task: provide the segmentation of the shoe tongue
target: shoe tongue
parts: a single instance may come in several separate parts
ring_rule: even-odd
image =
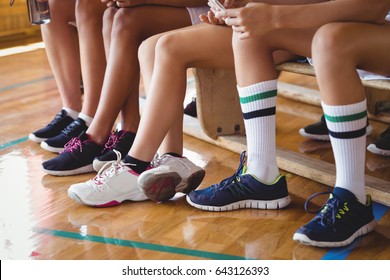
[[[83,142],[87,140],[90,140],[89,135],[84,131],[83,131],[79,134],[78,138]]]
[[[333,191],[333,194],[339,198],[343,201],[346,201],[357,200],[356,196],[351,192],[343,188],[337,187],[335,187]]]

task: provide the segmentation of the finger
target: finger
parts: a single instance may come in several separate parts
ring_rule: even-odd
[[[226,25],[231,26],[239,26],[238,23],[238,19],[236,18],[228,17],[224,19]]]
[[[233,31],[239,33],[244,33],[245,32],[245,28],[241,26],[232,26]]]
[[[209,22],[208,19],[207,15],[201,14],[199,17],[199,18],[202,22],[207,23]]]
[[[242,8],[238,8],[234,9],[227,9],[223,11],[219,11],[215,13],[215,16],[220,18],[223,17],[237,17]]]

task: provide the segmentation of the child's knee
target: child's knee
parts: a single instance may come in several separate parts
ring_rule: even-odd
[[[156,44],[156,56],[160,58],[163,58],[176,61],[182,61],[186,54],[182,52],[183,48],[179,47],[181,46],[181,42],[180,35],[175,33],[176,32],[172,32],[164,35],[159,38]]]
[[[350,53],[348,49],[350,45],[349,31],[349,27],[347,24],[337,23],[330,23],[332,24],[327,24],[318,29],[314,36],[312,44],[312,50],[313,58],[317,56],[326,56],[333,57],[338,59],[342,59]]]

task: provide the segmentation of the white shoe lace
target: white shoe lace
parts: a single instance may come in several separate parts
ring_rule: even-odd
[[[102,191],[102,185],[109,179],[115,176],[122,170],[124,166],[130,166],[133,164],[125,163],[121,160],[121,153],[114,149],[115,155],[116,153],[117,159],[114,161],[110,161],[104,164],[97,174],[92,180],[94,184],[94,190]]]

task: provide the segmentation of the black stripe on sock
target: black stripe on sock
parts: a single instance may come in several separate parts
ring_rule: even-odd
[[[349,139],[358,138],[364,136],[366,133],[366,127],[362,128],[363,129],[353,131],[345,132],[334,132],[329,130],[329,133],[331,137],[339,139]]]
[[[261,117],[269,116],[277,114],[276,113],[276,107],[272,107],[264,109],[263,109],[250,112],[246,113],[243,113],[243,116],[245,120]]]

